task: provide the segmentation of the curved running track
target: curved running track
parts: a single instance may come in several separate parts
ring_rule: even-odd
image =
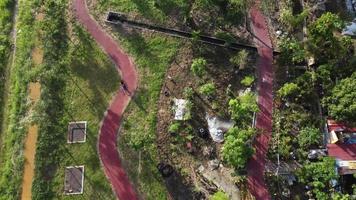
[[[268,148],[268,144],[271,137],[272,127],[272,119],[273,97],[272,93],[273,77],[273,71],[272,67],[273,53],[272,45],[269,36],[268,30],[265,19],[259,8],[259,1],[257,1],[250,11],[250,15],[252,23],[252,30],[256,36],[255,40],[258,50],[259,57],[258,64],[258,71],[259,75],[258,82],[258,103],[260,111],[257,115],[256,127],[263,131],[255,140],[253,145],[256,151],[255,155],[250,160],[247,166],[248,174],[248,186],[251,193],[258,200],[267,200],[271,199],[264,178],[264,169],[266,161],[266,156]]]
[[[131,98],[121,89],[115,97],[107,111],[101,125],[98,145],[99,155],[106,175],[109,180],[116,195],[121,200],[136,200],[138,197],[122,165],[117,148],[117,135],[123,113]],[[119,74],[121,71],[121,78],[126,83],[128,91],[133,94],[137,86],[137,75],[134,64],[113,39],[107,34],[103,30],[90,15],[85,0],[73,0],[74,10],[77,18],[96,41],[112,59],[118,68]]]

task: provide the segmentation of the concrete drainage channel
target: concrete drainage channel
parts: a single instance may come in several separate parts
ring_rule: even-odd
[[[106,21],[106,22],[117,26],[120,25],[126,25],[137,28],[142,28],[150,30],[159,32],[170,35],[174,37],[193,39],[197,38],[196,39],[201,42],[213,45],[227,48],[233,50],[239,50],[244,49],[252,51],[257,51],[257,47],[254,46],[254,45],[238,43],[234,42],[230,42],[226,40],[204,35],[196,34],[192,32],[188,32],[174,29],[171,29],[159,26],[148,24],[127,19],[126,16],[120,13],[110,11],[107,16]],[[280,53],[278,52],[273,52],[276,53]]]

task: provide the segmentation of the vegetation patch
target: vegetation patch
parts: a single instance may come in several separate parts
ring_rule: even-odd
[[[6,76],[6,66],[8,66],[8,60],[10,55],[11,47],[11,42],[10,33],[13,26],[16,26],[12,23],[12,19],[14,7],[14,1],[8,0],[1,0],[0,3],[0,92],[0,122],[1,124],[3,120],[4,98],[3,100],[4,92],[5,92],[4,87]]]
[[[18,31],[16,47],[17,46],[16,56],[14,64],[11,68],[10,84],[9,107],[7,108],[8,112],[7,127],[4,127],[4,131],[1,136],[2,138],[2,147],[0,155],[0,199],[12,200],[19,199],[20,194],[24,159],[22,153],[24,137],[26,133],[26,128],[29,122],[27,110],[28,106],[27,95],[27,86],[33,77],[34,71],[32,70],[31,51],[34,43],[35,33],[34,27],[38,27],[34,20],[34,14],[38,7],[38,3],[35,1],[21,1],[21,5],[19,7],[17,26],[22,28]],[[9,41],[7,36],[4,41],[7,41],[4,47],[4,57],[2,57],[1,62],[6,62],[6,56],[9,53],[5,51]],[[6,30],[9,31],[9,24],[0,31]],[[9,15],[9,12],[1,12],[4,16]],[[11,4],[3,4],[9,6]],[[5,64],[1,64],[3,67]]]
[[[83,29],[76,24],[68,24],[69,19],[62,13],[67,12],[67,1],[46,1],[43,5],[46,17],[42,24],[43,30],[44,60],[39,75],[40,81],[43,86],[42,93],[42,99],[38,108],[38,119],[40,126],[36,157],[36,169],[35,178],[32,189],[33,199],[52,199],[56,198],[65,199],[114,199],[114,195],[101,167],[96,147],[99,125],[110,100],[118,89],[119,80],[114,66],[109,59]],[[65,167],[85,165],[84,195],[74,196],[64,195],[63,188]],[[87,139],[85,143],[67,144],[66,135],[69,122],[85,120],[88,124],[87,131]],[[66,29],[71,28],[71,35],[67,35]]]

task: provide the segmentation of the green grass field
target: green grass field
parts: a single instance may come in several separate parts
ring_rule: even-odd
[[[72,35],[67,35],[66,31],[69,20],[63,14],[67,8],[67,1],[47,1],[44,5],[46,12],[46,18],[43,23],[43,27],[49,27],[44,29],[44,37],[49,39],[44,41],[44,53],[45,59],[40,74],[40,80],[43,85],[42,100],[39,110],[41,114],[39,121],[40,125],[38,144],[36,155],[36,173],[32,191],[33,199],[110,199],[114,199],[111,188],[102,170],[96,149],[99,124],[110,101],[118,89],[119,78],[115,68],[109,59],[83,29],[75,24],[71,24]],[[66,166],[75,166],[78,165],[85,165],[85,180],[84,195],[64,196],[64,171]],[[88,121],[87,140],[85,144],[68,144],[66,139],[67,128],[69,121]]]
[[[67,144],[63,141],[64,154],[61,157],[59,167],[54,177],[53,183],[57,198],[66,199],[98,199],[109,200],[114,198],[111,188],[102,170],[97,151],[97,139],[99,128],[99,124],[107,107],[109,102],[116,93],[119,87],[119,79],[115,67],[104,53],[88,35],[82,28],[75,27],[76,41],[70,49],[72,55],[69,64],[70,68],[66,83],[66,88],[64,93],[65,99],[64,104],[66,117],[64,121],[88,121],[87,140],[85,144]],[[63,196],[64,170],[65,166],[75,166],[77,165],[85,165],[85,181],[84,194],[77,196]]]

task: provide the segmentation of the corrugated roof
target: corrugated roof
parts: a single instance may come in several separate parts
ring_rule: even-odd
[[[337,159],[346,160],[356,160],[356,144],[328,144],[327,147],[328,151],[328,155]]]

